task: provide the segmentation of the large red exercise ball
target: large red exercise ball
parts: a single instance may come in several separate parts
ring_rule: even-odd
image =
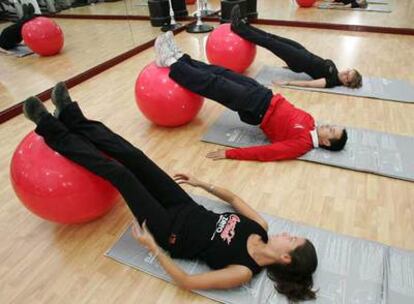
[[[37,17],[29,21],[24,24],[22,30],[22,36],[25,43],[32,51],[42,56],[50,56],[59,53],[63,46],[64,42],[64,38],[63,33],[59,25],[52,20],[48,18],[44,17]]]
[[[297,4],[301,7],[312,7],[316,1],[317,0],[296,0]]]
[[[14,152],[11,163],[10,172],[11,183],[19,199],[30,211],[44,219],[64,224],[73,224],[91,221],[100,217],[109,212],[118,200],[119,194],[111,184],[75,163],[67,159],[47,146],[42,137],[32,131],[23,139]]]
[[[242,38],[235,33],[231,31],[230,24],[222,24],[215,29],[209,34],[206,45],[206,52],[207,58],[210,63],[224,67],[240,73],[244,72],[251,64],[254,60],[256,55],[256,45]]]
[[[168,127],[174,127],[183,125],[193,120],[200,110],[203,104],[203,99],[200,95],[193,93],[179,85],[168,76],[171,69],[164,67],[157,67],[154,62],[146,66],[140,73],[135,84],[135,92],[136,102],[139,108],[146,118],[158,125]]]

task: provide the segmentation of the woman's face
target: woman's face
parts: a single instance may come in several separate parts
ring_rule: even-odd
[[[346,70],[339,72],[339,74],[338,76],[340,80],[345,86],[349,86],[349,85],[355,76],[355,70],[351,69],[346,69]]]
[[[275,235],[270,236],[269,239],[268,243],[271,248],[276,252],[278,256],[288,255],[294,250],[298,247],[303,246],[306,240],[307,239],[300,237],[291,235],[286,232],[283,232],[283,233]]]

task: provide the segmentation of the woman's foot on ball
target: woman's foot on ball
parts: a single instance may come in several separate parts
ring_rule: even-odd
[[[61,112],[68,104],[72,103],[72,100],[70,96],[67,88],[64,82],[58,82],[53,89],[51,95],[52,103],[55,105],[56,109],[54,112],[54,117],[58,117]]]
[[[173,32],[171,31],[169,31],[165,33],[165,38],[170,48],[174,55],[174,58],[178,60],[180,58],[183,56],[183,52],[181,50],[177,45],[175,41]]]
[[[40,100],[39,98],[35,97],[28,97],[23,103],[23,113],[26,118],[32,121],[37,125],[43,116],[48,114],[49,113],[44,105]]]
[[[240,9],[239,5],[236,5],[232,8],[231,13],[231,17],[230,15],[231,23],[231,28],[233,29],[237,29],[241,22],[242,22]]]
[[[155,42],[155,47],[156,57],[155,61],[157,66],[162,67],[168,67],[176,61],[175,57],[174,59],[174,54],[169,45],[166,39],[165,35],[161,35],[159,36],[158,36]]]

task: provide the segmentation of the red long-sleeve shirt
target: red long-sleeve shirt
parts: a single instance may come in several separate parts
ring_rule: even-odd
[[[290,103],[280,94],[275,94],[273,98],[260,126],[263,131],[271,143],[267,145],[230,149],[226,150],[226,158],[244,160],[275,161],[275,160],[294,159],[306,153],[314,147],[310,132],[315,129],[315,123],[313,117],[304,111],[295,107]]]

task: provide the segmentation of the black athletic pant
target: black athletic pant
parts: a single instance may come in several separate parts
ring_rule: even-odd
[[[159,244],[165,249],[169,249],[168,240],[171,234],[172,225],[177,211],[186,206],[196,204],[186,192],[140,150],[99,122],[90,120],[84,117],[76,102],[64,107],[59,116],[59,120],[49,114],[42,117],[35,131],[42,136],[49,147],[71,160],[110,182],[121,194],[140,224],[146,219],[150,230]]]
[[[268,33],[243,22],[241,22],[236,27],[232,26],[232,31],[241,37],[255,44],[265,48],[273,53],[285,62],[292,71],[297,72],[305,72],[310,63],[311,59],[314,55],[308,51],[305,47],[295,41],[282,37]]]
[[[23,40],[21,32],[22,28],[25,23],[33,18],[34,17],[27,17],[29,18],[24,18],[11,25],[7,27],[1,32],[0,37],[0,47],[7,50],[11,49],[17,46]]]
[[[237,111],[242,121],[254,125],[260,124],[273,96],[273,92],[253,79],[216,65],[211,65],[192,59],[189,55],[185,54],[175,63],[171,66],[169,77],[182,86],[193,92],[218,102],[224,106],[234,111]]]

